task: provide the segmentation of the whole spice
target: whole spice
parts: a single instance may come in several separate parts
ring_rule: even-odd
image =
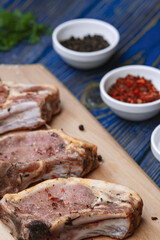
[[[102,156],[100,155],[96,156],[98,157],[98,161],[101,162],[102,162]]]
[[[151,219],[154,221],[159,219],[156,217],[151,217]]]
[[[143,77],[136,76],[130,75],[128,75],[124,78],[118,78],[115,83],[115,84],[112,85],[108,92],[109,95],[115,99],[123,102],[132,103],[136,103],[138,104],[152,102],[157,100],[160,99],[160,93],[155,87],[150,80],[148,80]]]
[[[72,225],[72,220],[69,216],[65,223],[65,225],[73,226]]]
[[[63,46],[69,49],[80,52],[88,52],[97,51],[105,48],[109,46],[109,44],[103,37],[99,35],[93,35],[95,36],[86,35],[88,36],[84,36],[84,38],[80,39],[81,38],[76,38],[72,36],[72,37],[66,40],[60,42]]]
[[[28,177],[29,175],[30,174],[25,174],[24,177]]]
[[[59,147],[60,149],[64,148],[64,144],[60,144]]]
[[[56,133],[52,133],[51,136],[54,137],[58,137],[58,134]]]
[[[79,125],[79,130],[84,131],[84,127],[81,123],[81,125]]]

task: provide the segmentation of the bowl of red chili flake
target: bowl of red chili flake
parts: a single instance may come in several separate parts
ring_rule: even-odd
[[[109,106],[114,113],[123,118],[128,120],[139,121],[148,119],[154,116],[160,112],[160,70],[152,67],[140,65],[129,65],[131,66],[126,66],[118,68],[107,73],[102,79],[100,83],[100,91],[102,100]]]

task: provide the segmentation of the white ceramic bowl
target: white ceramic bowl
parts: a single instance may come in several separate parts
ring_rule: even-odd
[[[118,78],[121,77],[125,77],[129,74],[146,78],[147,80],[151,80],[154,86],[160,91],[160,70],[159,70],[155,68],[142,65],[129,65],[131,66],[126,66],[118,68],[107,73],[102,79],[100,83],[100,91],[101,97],[105,103],[109,106],[114,113],[123,118],[128,120],[139,121],[148,119],[154,116],[160,112],[160,100],[154,101],[154,102],[138,104],[125,103],[117,100],[108,95],[107,92],[113,83],[115,83]]]
[[[119,33],[115,27],[114,27],[110,24],[100,20],[92,19],[88,19],[82,18],[84,19],[79,19],[71,20],[61,24],[54,30],[52,35],[53,45],[55,50],[62,58],[62,59],[70,65],[77,68],[82,69],[89,69],[97,67],[105,63],[112,55],[116,50],[120,37]],[[110,46],[104,49],[98,51],[90,52],[80,52],[71,50],[63,46],[60,42],[60,41],[68,39],[72,36],[82,38],[88,34],[93,35],[98,34],[96,35],[100,35],[109,42]]]
[[[151,148],[152,152],[156,159],[160,161],[160,125],[158,125],[154,130],[152,133],[151,138]]]

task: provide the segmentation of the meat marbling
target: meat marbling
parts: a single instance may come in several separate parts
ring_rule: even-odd
[[[127,187],[111,183],[98,180],[75,178],[69,178],[67,179],[57,179],[45,181],[31,188],[25,190],[17,194],[6,194],[0,202],[0,219],[9,226],[15,239],[28,240],[76,240],[85,239],[91,237],[101,236],[101,235],[119,239],[123,239],[131,235],[140,223],[143,203],[139,195]]]
[[[28,132],[23,132],[11,134],[4,136],[0,138],[0,196],[2,196],[6,193],[12,193],[20,191],[24,189],[29,186],[29,184],[39,181],[49,179],[53,177],[60,177],[77,176],[82,177],[98,166],[97,151],[97,147],[94,145],[83,140],[76,139],[65,134],[63,131],[59,130],[51,129],[53,130],[43,130]]]
[[[0,83],[0,134],[19,129],[35,129],[45,124],[51,120],[53,115],[57,114],[60,110],[60,106],[59,93],[57,88],[53,86],[41,85],[36,85],[30,84],[28,85],[19,83],[7,82],[5,83]]]

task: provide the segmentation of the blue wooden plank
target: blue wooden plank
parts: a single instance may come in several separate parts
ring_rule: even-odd
[[[145,158],[140,165],[145,172],[156,182],[159,187],[160,185],[160,162],[154,158],[153,154],[151,153],[153,152],[149,152]]]

